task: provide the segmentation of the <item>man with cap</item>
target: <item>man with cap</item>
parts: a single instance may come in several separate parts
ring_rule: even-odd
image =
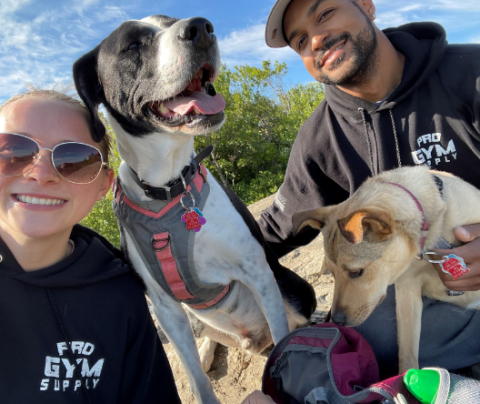
[[[294,236],[292,232],[292,217],[294,213],[343,202],[369,177],[384,171],[407,165],[428,165],[433,169],[450,172],[480,188],[480,73],[480,45],[447,45],[445,29],[435,23],[413,23],[381,31],[375,24],[375,6],[372,0],[278,0],[271,11],[266,28],[266,43],[272,47],[288,46],[299,55],[310,74],[325,86],[325,98],[301,128],[292,149],[284,180],[271,207],[263,213],[259,223],[266,239],[279,257],[308,243],[319,234],[312,229]],[[466,368],[467,376],[472,376],[472,366],[480,362],[480,311],[464,310],[456,306],[425,298],[419,359],[421,367],[438,366],[453,370]],[[376,354],[382,378],[398,373],[398,349],[396,337],[395,302],[394,289],[390,286],[387,298],[357,330],[370,342]],[[480,223],[455,229],[455,235],[466,244],[453,250],[438,250],[441,254],[453,253],[464,258],[471,271],[457,280],[437,269],[447,289],[457,292],[480,289]]]

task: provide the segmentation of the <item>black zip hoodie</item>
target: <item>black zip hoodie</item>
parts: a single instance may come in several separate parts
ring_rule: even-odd
[[[400,166],[421,164],[428,165],[433,169],[450,172],[480,188],[480,56],[480,45],[447,45],[445,30],[435,22],[409,24],[383,30],[394,47],[405,56],[405,66],[401,82],[394,92],[381,104],[371,103],[348,94],[334,86],[326,86],[324,100],[301,128],[292,149],[284,181],[277,194],[273,205],[263,213],[259,223],[266,238],[279,257],[294,249],[311,241],[319,233],[313,230],[306,231],[294,238],[292,232],[292,217],[294,213],[340,203],[349,197],[368,177]]]
[[[87,228],[77,225],[70,236],[75,246],[72,255],[56,264],[38,271],[24,272],[4,242],[0,239],[0,316],[2,327],[0,334],[0,402],[11,404],[34,403],[38,404],[81,403],[105,404],[132,403],[180,403],[169,365],[149,313],[141,285],[130,272],[129,268],[120,258],[120,252],[102,237]],[[69,341],[74,352],[68,352]]]

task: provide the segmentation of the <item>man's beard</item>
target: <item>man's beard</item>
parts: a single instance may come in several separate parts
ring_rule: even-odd
[[[354,38],[350,33],[344,33],[338,37],[327,42],[323,47],[315,62],[315,67],[320,73],[316,80],[328,85],[334,85],[347,87],[362,84],[368,81],[372,76],[376,69],[377,38],[373,24],[367,18],[367,26],[361,30],[359,34]],[[321,72],[320,62],[326,52],[343,41],[350,41],[352,48],[352,53],[353,59],[351,67],[339,77],[335,79]],[[332,71],[345,60],[345,55],[343,54],[332,63],[328,70]]]

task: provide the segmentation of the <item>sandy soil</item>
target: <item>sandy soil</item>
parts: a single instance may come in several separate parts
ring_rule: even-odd
[[[217,397],[225,404],[239,404],[251,392],[256,389],[260,389],[264,365],[271,348],[259,356],[250,356],[241,350],[218,345],[214,362],[208,375],[212,382]],[[324,257],[322,236],[321,235],[309,245],[295,250],[281,260],[282,264],[296,272],[314,286],[317,298],[317,310],[311,318],[315,323],[323,320],[330,307],[333,294],[333,278],[329,275],[321,275],[320,270]],[[188,404],[197,404],[191,392],[188,381],[182,366],[171,344],[165,342],[164,346],[172,368],[179,393],[183,403]],[[248,207],[256,219],[273,201],[273,195]],[[197,341],[199,347],[202,341]]]

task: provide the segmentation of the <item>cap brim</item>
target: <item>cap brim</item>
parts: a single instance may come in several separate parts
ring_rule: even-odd
[[[288,6],[292,0],[278,0],[273,7],[268,18],[265,31],[265,39],[268,46],[274,48],[278,48],[288,46],[283,33],[283,17],[286,10]]]

